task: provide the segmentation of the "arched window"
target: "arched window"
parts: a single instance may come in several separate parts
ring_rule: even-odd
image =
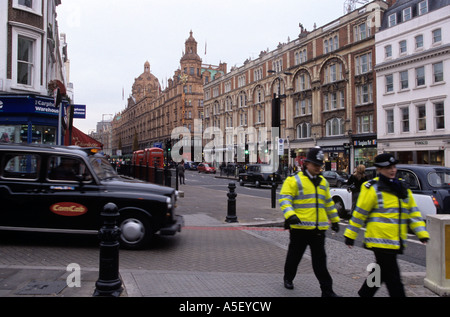
[[[297,139],[303,139],[310,138],[311,136],[311,127],[310,123],[302,123],[298,125],[297,126]]]
[[[344,120],[341,118],[332,118],[326,122],[326,136],[337,136],[344,135]]]

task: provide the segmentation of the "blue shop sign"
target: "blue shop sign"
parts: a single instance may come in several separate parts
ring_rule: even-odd
[[[73,105],[74,109],[74,119],[86,119],[86,105]]]
[[[59,109],[54,107],[54,101],[51,97],[29,96],[0,96],[0,114],[43,114],[58,117]],[[67,105],[67,102],[63,104]]]

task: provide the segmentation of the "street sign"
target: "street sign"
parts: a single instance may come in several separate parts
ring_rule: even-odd
[[[279,155],[284,155],[284,139],[280,138],[278,144],[278,155],[281,156]]]

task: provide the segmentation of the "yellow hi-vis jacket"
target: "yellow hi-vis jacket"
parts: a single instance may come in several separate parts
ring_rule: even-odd
[[[320,230],[327,230],[329,227],[329,220],[334,223],[339,222],[339,217],[330,193],[328,181],[322,176],[317,176],[321,179],[317,188],[308,177],[302,171],[295,175],[287,178],[283,184],[280,194],[279,204],[286,220],[295,214],[301,221],[301,225],[291,225],[291,229],[301,229],[312,230],[317,228]]]
[[[361,227],[366,223],[366,229],[364,243],[367,248],[380,248],[394,250],[401,250],[401,245],[407,238],[407,230],[409,226],[419,239],[425,238],[429,238],[429,234],[426,230],[425,223],[413,197],[411,190],[408,188],[408,197],[402,200],[394,194],[384,191],[380,191],[378,187],[378,176],[372,181],[366,182],[361,187],[361,191],[356,206],[344,235],[349,238],[355,240]]]

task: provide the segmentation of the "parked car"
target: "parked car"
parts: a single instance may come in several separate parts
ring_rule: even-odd
[[[282,184],[282,180],[281,176],[278,172],[274,172],[272,165],[260,164],[251,164],[247,166],[246,172],[239,174],[239,182],[242,187],[246,184],[253,184],[257,187],[260,187],[262,185],[271,185],[273,181],[277,184]]]
[[[198,164],[194,162],[190,161],[186,161],[184,164],[185,169],[188,170],[197,170],[197,168]]]
[[[450,214],[450,168],[430,165],[409,165],[397,164],[397,176],[407,183],[413,193],[416,202],[424,218],[428,215],[439,214]],[[351,214],[351,209],[352,203],[351,194],[344,188],[334,188],[330,190],[339,214],[342,218],[348,218]],[[366,169],[366,174],[370,180],[376,176],[376,167],[370,167]]]
[[[338,187],[342,187],[346,185],[350,176],[346,173],[341,171],[325,171],[321,174],[326,178],[330,185],[331,186]]]
[[[197,169],[200,174],[202,172],[207,173],[212,173],[216,174],[216,170],[215,167],[211,166],[207,163],[200,163],[199,165],[198,163]]]
[[[441,214],[450,214],[450,168],[435,165],[421,164],[397,164],[397,177],[405,181],[413,193],[424,194],[432,196],[434,202],[436,207],[436,213]],[[376,167],[371,167],[366,169],[366,173],[371,179],[376,175]]]
[[[1,144],[0,149],[0,199],[2,203],[2,211],[0,215],[0,230],[93,234],[97,234],[102,225],[101,213],[105,204],[112,203],[117,204],[120,214],[118,225],[121,229],[120,242],[125,248],[134,249],[143,248],[156,232],[162,235],[173,235],[180,231],[184,223],[183,217],[175,214],[177,193],[174,189],[119,176],[111,166],[104,156],[97,153],[97,149],[86,149],[74,147]]]

